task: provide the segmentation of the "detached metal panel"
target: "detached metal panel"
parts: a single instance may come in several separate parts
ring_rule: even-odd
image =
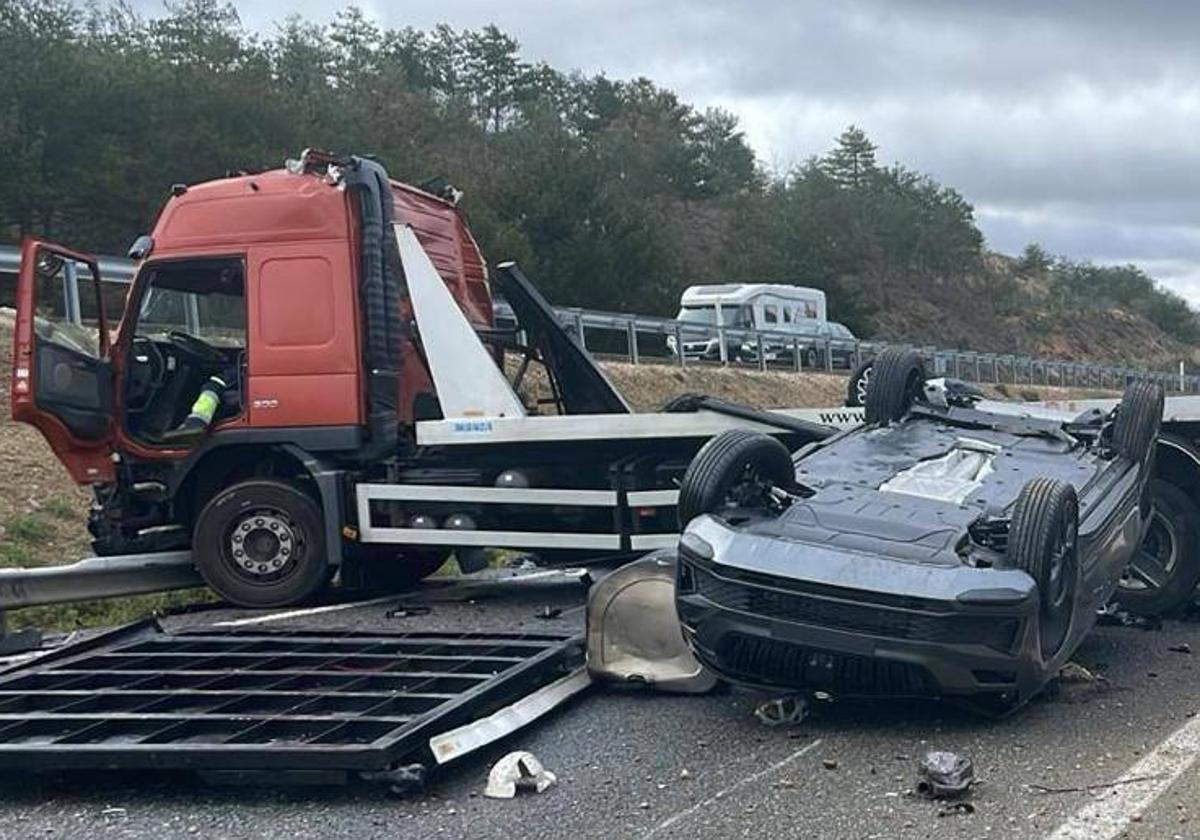
[[[486,716],[569,674],[583,663],[582,638],[548,634],[490,633],[380,633],[211,628],[166,633],[150,621],[65,648],[0,673],[0,768],[189,768],[211,770],[376,770],[410,757],[430,759],[430,738]]]

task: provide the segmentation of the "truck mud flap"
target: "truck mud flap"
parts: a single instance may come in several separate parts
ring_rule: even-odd
[[[0,770],[168,768],[213,771],[369,771],[390,768],[402,762],[436,763],[434,749],[439,737],[499,715],[579,671],[583,664],[583,638],[555,634],[316,631],[200,627],[168,632],[150,620],[67,647],[0,672]],[[564,699],[575,692],[555,692]]]

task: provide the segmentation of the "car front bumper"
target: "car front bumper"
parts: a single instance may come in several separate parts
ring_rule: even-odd
[[[925,565],[851,553],[839,549],[736,531],[710,516],[691,524],[680,546],[677,605],[686,640],[704,665],[731,681],[777,690],[822,691],[835,696],[993,697],[1007,705],[1024,701],[1044,683],[1048,669],[1040,660],[1037,643],[1037,589],[1032,577],[1018,570]]]

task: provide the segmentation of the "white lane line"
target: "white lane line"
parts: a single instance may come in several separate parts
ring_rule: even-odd
[[[258,624],[285,619],[333,612],[391,602],[400,602],[403,593],[394,594],[364,601],[349,602],[254,616],[238,619],[217,622],[212,626],[221,627],[231,627]]]
[[[1200,716],[1184,724],[1142,759],[1131,767],[1117,781],[1119,785],[1108,789],[1079,810],[1048,836],[1046,840],[1111,840],[1126,830],[1134,816],[1142,813],[1200,758]]]
[[[701,809],[779,770],[800,758],[822,744],[822,739],[817,739],[786,758],[779,761],[758,772],[743,778],[727,788],[720,791],[714,795],[681,811],[661,822],[644,835],[643,838],[649,838],[682,820]]]

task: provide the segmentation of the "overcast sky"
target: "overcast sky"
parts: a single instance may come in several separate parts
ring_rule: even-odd
[[[1200,306],[1200,2],[1158,2],[999,0],[983,4],[966,0],[750,0],[546,0],[405,0],[358,3],[367,14],[389,27],[449,24],[457,28],[496,24],[521,42],[525,58],[620,78],[645,75],[699,106],[718,105],[736,113],[761,161],[779,171],[823,151],[848,123],[858,124],[878,144],[881,163],[898,161],[959,189],[974,206],[991,248],[1015,254],[1029,241],[1041,241],[1051,252],[1102,262],[1134,262]],[[289,10],[321,22],[330,16],[327,2],[238,0],[244,23],[266,33]],[[156,0],[137,0],[143,12],[161,8]]]

